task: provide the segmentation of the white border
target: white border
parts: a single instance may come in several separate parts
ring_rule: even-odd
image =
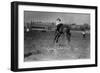
[[[43,67],[58,66],[62,66],[66,65],[67,66],[74,65],[78,65],[95,64],[95,11],[91,9],[86,9],[70,8],[66,8],[54,7],[38,6],[33,6],[19,5],[18,10],[18,22],[19,20],[18,24],[19,28],[18,26],[18,36],[19,34],[18,39],[19,37],[18,42],[19,40],[18,45],[19,45],[18,48],[18,68],[28,68]],[[57,12],[67,12],[71,13],[69,12],[73,13],[71,12],[76,13],[89,13],[91,17],[90,19],[91,29],[91,41],[90,45],[91,49],[90,50],[91,58],[89,59],[84,59],[74,60],[70,60],[54,61],[43,61],[39,62],[41,61],[37,62],[24,62],[24,37],[23,39],[24,35],[24,12],[25,10],[30,11],[42,11]]]

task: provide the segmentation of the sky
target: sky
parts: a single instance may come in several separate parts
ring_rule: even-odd
[[[62,20],[63,23],[65,23],[69,24],[74,23],[78,25],[84,24],[85,23],[90,24],[90,14],[76,13],[68,13],[54,12],[46,12],[32,11],[24,11],[24,21],[25,23],[33,21],[37,21],[46,22],[55,22],[58,17]]]

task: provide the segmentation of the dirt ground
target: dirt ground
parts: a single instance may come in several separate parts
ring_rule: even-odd
[[[34,61],[42,61],[46,60],[44,61],[51,60],[59,60],[74,59],[85,59],[90,58],[90,33],[89,33],[85,36],[87,37],[83,39],[82,36],[81,31],[71,31],[71,42],[69,43],[66,38],[65,35],[63,35],[59,38],[59,42],[57,43],[54,42],[54,36],[55,38],[54,31],[47,31],[49,32],[34,30],[33,31],[25,32],[24,35],[24,60],[25,62]]]

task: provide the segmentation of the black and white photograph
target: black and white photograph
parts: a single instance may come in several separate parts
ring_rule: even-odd
[[[41,3],[21,2],[12,2],[11,16],[11,39],[12,43],[11,47],[11,70],[14,71],[22,71],[39,70],[56,69],[71,68],[88,67],[92,67],[97,66],[97,7],[95,6],[73,5],[57,4]]]
[[[82,13],[67,13],[55,12],[48,12],[30,11],[24,11],[24,60],[25,62],[34,61],[43,61],[48,60],[46,61],[55,60],[63,60],[80,59],[86,59],[90,58],[90,28],[90,14]]]

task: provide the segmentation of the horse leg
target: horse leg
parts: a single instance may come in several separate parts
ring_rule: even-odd
[[[69,43],[71,41],[70,38],[71,35],[67,33],[66,32],[66,37]]]
[[[54,39],[54,42],[57,40],[58,34],[57,32]]]
[[[56,30],[54,34],[55,35],[54,39],[54,43],[55,42],[58,34]]]
[[[63,33],[59,33],[57,37],[56,42],[57,43],[59,39],[62,34]]]
[[[56,31],[55,33],[57,33],[55,35],[54,42],[57,41],[60,34],[60,33]]]

